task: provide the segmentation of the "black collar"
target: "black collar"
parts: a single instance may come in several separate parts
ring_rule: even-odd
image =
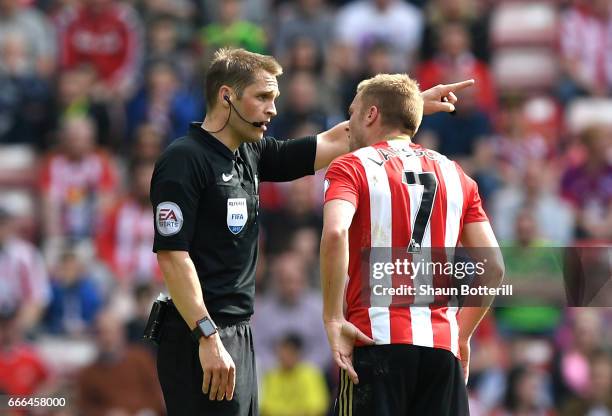
[[[236,160],[238,152],[233,152],[226,146],[224,144],[209,133],[202,129],[202,122],[191,122],[189,130],[189,135],[199,140],[203,140],[203,142],[209,144],[212,148],[225,157],[231,160]]]

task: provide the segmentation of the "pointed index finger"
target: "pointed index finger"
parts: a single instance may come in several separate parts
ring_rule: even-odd
[[[475,83],[474,79],[468,79],[470,80],[466,80],[459,82],[450,84],[446,84],[442,86],[442,90],[443,90],[442,94],[447,95],[448,93],[461,90],[471,86]]]

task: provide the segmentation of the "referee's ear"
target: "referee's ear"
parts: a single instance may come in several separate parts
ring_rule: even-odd
[[[232,91],[229,87],[224,85],[220,87],[217,98],[218,103],[219,103],[225,108],[229,108],[231,101]]]

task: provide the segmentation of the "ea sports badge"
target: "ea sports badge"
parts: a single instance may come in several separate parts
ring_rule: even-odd
[[[246,223],[248,218],[248,214],[246,198],[229,198],[227,201],[227,222],[228,228],[233,234],[237,234],[241,232],[244,227]]]
[[[157,205],[155,217],[155,221],[157,230],[162,236],[170,236],[176,234],[181,230],[183,223],[183,216],[181,210],[177,204],[169,201],[165,201]]]

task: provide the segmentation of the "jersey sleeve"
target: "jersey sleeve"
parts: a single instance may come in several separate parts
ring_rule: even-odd
[[[490,221],[489,220],[483,208],[481,198],[479,194],[477,183],[473,179],[463,172],[463,170],[457,165],[459,171],[463,177],[463,182],[465,185],[465,198],[463,223],[466,224],[468,223]]]
[[[152,178],[150,192],[150,200],[153,206],[155,231],[153,251],[170,250],[188,251],[194,234],[199,199],[206,184],[206,173],[205,166],[198,162],[188,147],[171,146],[160,158],[156,165]]]
[[[359,199],[359,192],[360,176],[356,164],[360,162],[349,157],[342,157],[333,161],[326,172],[324,185],[325,193],[325,202],[337,199],[341,199],[349,202],[357,208]]]
[[[314,174],[314,165],[316,154],[316,136],[309,136],[302,138],[283,141],[268,137],[263,139],[254,145],[255,150],[259,155],[258,169],[261,181],[270,181],[277,182],[290,181],[308,175]]]

